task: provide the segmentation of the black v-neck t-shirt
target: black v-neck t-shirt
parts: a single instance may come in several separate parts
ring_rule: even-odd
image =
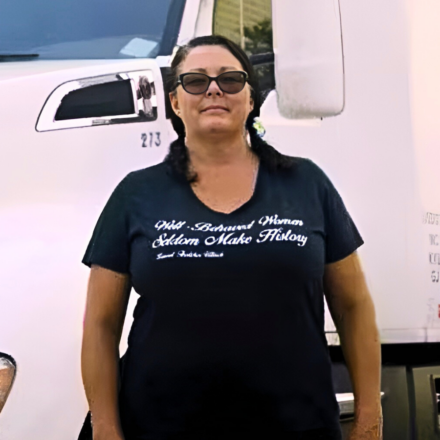
[[[99,219],[83,260],[86,265],[95,264],[114,271],[130,275],[133,288],[139,295],[123,364],[119,404],[122,425],[126,439],[155,439],[193,438],[208,439],[211,433],[224,434],[226,438],[248,432],[292,433],[324,428],[339,432],[339,410],[332,382],[331,368],[324,328],[323,274],[325,265],[345,258],[364,243],[339,194],[325,173],[311,160],[298,157],[292,169],[273,172],[261,161],[253,197],[230,214],[213,211],[198,199],[188,182],[180,178],[165,162],[128,174],[114,190]]]

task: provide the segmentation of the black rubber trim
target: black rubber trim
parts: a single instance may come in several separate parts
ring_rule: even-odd
[[[0,352],[0,358],[6,359],[7,360],[11,362],[14,365],[15,369],[17,365],[15,360],[12,356],[2,352]]]
[[[173,111],[172,109],[170,100],[168,94],[168,87],[167,89],[168,79],[171,72],[171,68],[169,67],[163,67],[161,68],[160,69],[161,73],[164,87],[164,99],[165,109],[166,119],[170,119]]]
[[[0,54],[0,62],[17,61],[24,61],[37,59],[39,56],[39,54]]]
[[[410,438],[416,440],[417,440],[416,412],[415,401],[415,389],[413,373],[412,368],[409,366],[406,367],[407,379],[408,398],[409,416],[409,424]]]
[[[8,360],[16,369],[17,367],[17,362],[15,362],[15,360],[10,354],[2,353],[0,350],[0,358],[2,358]]]
[[[274,53],[271,52],[269,53],[255,54],[250,56],[249,58],[252,64],[255,65],[271,63],[273,63],[275,59],[274,57]]]

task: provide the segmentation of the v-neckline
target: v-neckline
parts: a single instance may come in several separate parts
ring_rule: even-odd
[[[214,210],[203,202],[195,193],[190,183],[186,181],[187,187],[191,197],[203,208],[213,214],[228,217],[226,216],[231,216],[244,209],[253,203],[257,196],[260,191],[261,180],[262,170],[262,162],[260,159],[259,162],[257,172],[254,189],[252,195],[248,200],[232,211],[228,213],[223,212]]]

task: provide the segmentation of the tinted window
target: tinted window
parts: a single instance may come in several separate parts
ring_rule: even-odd
[[[240,45],[249,55],[262,53],[273,52],[272,35],[272,25],[271,0],[217,0],[215,6],[214,25],[213,34],[222,35],[230,39]]]
[[[21,53],[38,53],[40,58],[69,59],[98,59],[149,57],[154,57],[160,53],[162,40],[170,38],[170,32],[178,36],[180,17],[174,15],[181,15],[185,1],[181,0],[17,0],[3,0],[0,4],[0,54]],[[167,24],[172,21],[174,25],[165,32]]]
[[[71,92],[63,98],[61,104],[56,113],[55,118],[56,121],[62,120],[86,118],[109,116],[127,115],[135,113],[135,110],[131,86],[129,80],[116,81],[83,88]]]
[[[258,76],[263,98],[267,95],[269,91],[275,88],[274,74],[273,55],[271,0],[217,0],[215,6],[213,34],[222,35],[230,39],[240,45],[250,57]]]

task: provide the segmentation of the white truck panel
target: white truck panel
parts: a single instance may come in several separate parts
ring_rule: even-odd
[[[170,123],[165,119],[161,73],[154,60],[136,60],[110,63],[94,62],[67,62],[72,68],[55,69],[55,62],[38,62],[27,64],[21,75],[11,75],[8,80],[0,81],[0,94],[5,105],[0,105],[0,140],[2,159],[0,163],[0,277],[2,284],[0,299],[2,314],[0,321],[1,351],[11,354],[17,361],[17,377],[7,403],[2,411],[0,438],[5,440],[74,438],[74,433],[78,434],[87,410],[87,405],[81,379],[80,352],[88,270],[80,262],[100,212],[114,187],[129,171],[142,168],[161,161],[168,150]],[[35,131],[35,124],[47,97],[62,83],[81,78],[149,68],[153,73],[160,104],[157,121],[151,122],[40,132]],[[127,335],[137,294],[132,292],[120,351],[125,352]],[[161,134],[161,146],[149,145],[149,132]],[[147,133],[147,147],[142,149],[142,133]]]
[[[440,321],[438,313],[440,301],[440,284],[432,282],[431,273],[435,268],[428,260],[429,237],[422,219],[426,212],[439,213],[439,169],[440,149],[431,147],[440,137],[430,130],[430,149],[416,133],[423,132],[426,139],[427,131],[417,127],[427,123],[414,119],[412,110],[413,90],[418,100],[422,99],[419,90],[426,83],[422,76],[410,78],[410,68],[420,63],[414,55],[418,50],[409,48],[410,28],[413,39],[417,39],[417,23],[408,13],[407,4],[394,0],[384,3],[377,0],[372,2],[341,2],[345,60],[346,107],[341,115],[323,120],[320,124],[309,121],[288,123],[274,111],[273,97],[269,97],[262,111],[262,119],[267,129],[267,139],[277,148],[289,154],[309,157],[316,161],[329,176],[341,194],[365,241],[359,251],[376,307],[382,343],[436,341],[440,340]],[[440,102],[426,92],[425,99],[430,99],[432,111],[438,117],[440,113],[433,103]],[[423,72],[429,69],[430,58],[426,56],[426,66],[414,68]],[[438,39],[432,39],[430,54],[434,52]],[[426,114],[423,104],[419,103],[418,115]],[[433,171],[426,173],[425,164],[429,160],[433,165],[428,168]],[[425,5],[426,15],[434,11]],[[432,235],[438,226],[430,224]],[[424,188],[420,187],[421,175],[425,184]],[[419,17],[424,26],[430,25]]]
[[[424,264],[424,277],[431,277],[432,281],[427,284],[425,296],[428,306],[428,340],[440,341],[440,219],[440,85],[438,80],[440,73],[440,29],[438,25],[440,17],[440,4],[432,0],[410,0],[408,4],[408,15],[410,19],[409,48],[412,62],[409,73],[413,142],[415,153],[415,164],[417,168],[417,180],[423,213],[422,227],[423,231],[423,261],[430,264]]]
[[[80,374],[80,349],[88,270],[80,261],[99,215],[113,188],[130,171],[162,161],[174,136],[165,117],[160,67],[169,65],[170,56],[155,59],[68,61],[38,61],[2,64],[0,71],[0,264],[2,287],[0,291],[0,350],[10,354],[18,361],[17,379],[0,417],[0,440],[76,438],[87,410]],[[440,282],[435,281],[440,267],[440,199],[440,97],[439,6],[435,0],[379,0],[357,1],[341,0],[344,51],[346,100],[343,114],[327,119],[294,120],[283,118],[276,104],[276,92],[272,91],[263,105],[261,118],[267,130],[266,139],[284,153],[311,158],[327,173],[340,193],[365,241],[359,252],[376,308],[382,343],[440,341]],[[35,124],[46,99],[60,84],[81,78],[146,69],[153,71],[158,101],[157,121],[36,133]],[[212,32],[213,0],[190,0],[186,8],[178,42]],[[121,341],[121,354],[125,351],[137,294],[132,291]],[[142,134],[161,133],[161,145],[142,148]],[[327,314],[327,328],[334,331],[331,321]]]

